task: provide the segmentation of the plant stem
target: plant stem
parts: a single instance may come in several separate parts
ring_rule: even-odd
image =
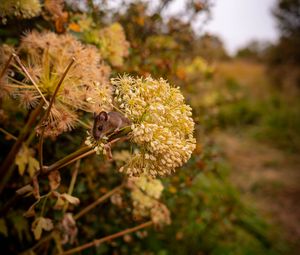
[[[74,220],[77,220],[85,214],[94,208],[99,204],[101,203],[117,192],[122,189],[124,185],[122,184],[121,184],[104,195],[99,198],[95,201],[86,207],[74,216]]]
[[[79,159],[76,163],[74,171],[72,171],[72,175],[70,185],[68,190],[68,194],[71,195],[72,195],[76,181],[78,173],[80,166],[80,161]],[[64,207],[63,210],[63,212],[64,214],[67,210],[69,203],[67,202]]]
[[[50,173],[52,171],[57,170],[75,161],[73,160],[75,159],[77,160],[83,157],[81,156],[84,155],[88,152],[95,153],[95,151],[91,148],[88,146],[84,146],[82,147],[76,151],[68,155],[62,159],[58,160],[58,161],[51,165],[43,171],[42,170],[42,175],[46,175]]]
[[[0,82],[3,77],[5,73],[8,68],[13,57],[13,54],[11,54],[4,67],[1,72],[0,77]]]
[[[17,139],[17,137],[16,137],[4,129],[2,128],[0,128],[0,131],[11,138],[16,141]]]
[[[60,255],[75,254],[73,253],[79,252],[91,247],[100,245],[100,244],[114,239],[122,236],[136,231],[150,226],[154,224],[153,223],[152,221],[148,221],[148,222],[143,223],[135,227],[127,229],[111,235],[101,238],[77,247],[66,251],[60,254]]]
[[[28,249],[20,254],[21,255],[31,254],[30,253],[30,251],[34,251],[36,249],[44,243],[52,239],[53,235],[54,232],[52,232],[50,233],[38,241],[34,246],[29,249]]]
[[[51,98],[50,103],[44,116],[41,123],[42,123],[42,129],[39,141],[39,160],[40,170],[42,170],[43,166],[43,146],[45,127],[47,126],[43,125],[43,121],[48,119],[49,115],[50,115],[51,109],[55,100],[55,98],[68,72],[75,61],[75,58],[72,58],[71,62],[69,64],[66,68],[62,76],[57,85],[53,94]]]
[[[41,110],[44,103],[43,101],[40,101],[40,103],[31,113],[27,122],[21,131],[17,140],[6,157],[3,163],[0,168],[0,195],[5,185],[9,180],[13,172],[13,165],[15,158],[21,147],[23,142],[30,131],[35,121],[39,115]]]

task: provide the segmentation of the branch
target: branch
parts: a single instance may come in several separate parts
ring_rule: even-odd
[[[102,196],[95,201],[91,204],[86,207],[74,216],[74,220],[77,220],[85,214],[94,208],[99,204],[101,203],[117,192],[123,188],[124,184],[122,184],[118,186]]]
[[[71,62],[69,64],[66,68],[59,82],[56,87],[54,92],[51,98],[51,100],[46,112],[41,122],[43,126],[42,125],[42,129],[39,141],[39,159],[40,169],[42,172],[43,164],[43,145],[45,128],[46,126],[42,123],[43,121],[48,119],[49,116],[56,96],[68,72],[75,61],[75,58],[72,58]]]
[[[0,82],[3,77],[5,73],[8,68],[13,57],[13,53],[12,53],[6,63],[4,67],[1,72],[0,77]]]
[[[60,254],[61,255],[73,254],[77,252],[79,252],[91,247],[100,245],[100,244],[114,239],[122,236],[136,231],[150,226],[154,224],[153,223],[152,221],[148,221],[148,222],[143,223],[135,227],[127,229],[111,235],[98,239],[72,249],[66,251]]]

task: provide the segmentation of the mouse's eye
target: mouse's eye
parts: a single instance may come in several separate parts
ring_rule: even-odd
[[[101,127],[100,125],[98,128],[99,131],[102,131],[103,129],[102,125]]]

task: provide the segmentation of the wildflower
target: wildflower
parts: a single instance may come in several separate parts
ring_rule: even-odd
[[[124,31],[122,27],[119,23],[113,23],[113,24],[101,30],[99,34],[99,43],[101,55],[105,58],[114,66],[118,67],[123,65],[123,58],[129,55],[129,50],[128,52],[129,44],[125,36]]]
[[[32,32],[23,37],[20,47],[20,55],[34,81],[45,98],[51,98],[55,90],[58,83],[71,59],[75,57],[75,62],[67,74],[56,96],[55,101],[50,114],[50,120],[46,125],[46,130],[45,135],[55,136],[61,133],[73,129],[78,118],[76,111],[81,110],[88,112],[97,112],[110,109],[111,95],[111,87],[108,79],[110,72],[110,68],[103,64],[96,48],[92,46],[84,46],[71,35],[59,35],[49,32],[40,33],[36,32]],[[22,81],[17,81],[10,76],[11,83],[11,87],[17,88],[13,90],[13,95],[23,100],[22,104],[27,107],[35,107],[36,103],[41,100],[41,96],[31,84],[26,76]]]
[[[81,36],[84,41],[95,45],[99,48],[101,56],[111,64],[112,66],[119,67],[123,65],[123,59],[128,56],[129,52],[129,43],[126,39],[123,27],[118,23],[114,23],[108,26],[101,29],[97,28],[95,23],[93,22],[91,18],[85,15],[76,15],[76,23],[72,23],[69,29],[78,32],[82,32]]]
[[[146,217],[150,217],[154,224],[160,226],[166,224],[170,224],[170,215],[169,211],[166,206],[158,201],[161,195],[163,190],[163,186],[161,182],[157,179],[149,178],[145,176],[139,177],[133,177],[128,180],[128,186],[131,190],[131,198],[133,202],[133,214],[135,218]]]
[[[5,23],[6,21],[6,17],[15,17],[25,19],[31,18],[39,15],[41,11],[41,5],[39,0],[1,0],[0,3],[0,18],[2,18],[2,22]]]
[[[195,140],[193,136],[194,127],[194,123],[191,117],[191,107],[184,103],[184,98],[180,92],[179,88],[171,87],[164,79],[155,80],[150,77],[143,79],[124,76],[116,79],[112,79],[112,83],[118,92],[115,96],[115,102],[122,110],[125,116],[132,121],[131,143],[132,142],[138,145],[139,149],[133,153],[131,160],[120,170],[131,176],[135,176],[146,175],[154,177],[158,175],[162,176],[174,172],[176,168],[184,164],[190,157],[192,152],[195,148]]]
[[[85,144],[90,147],[94,148],[94,152],[95,151],[97,155],[102,154],[106,154],[105,145],[103,141],[104,139],[105,141],[105,137],[103,140],[98,140],[100,141],[95,140],[93,136],[88,132],[87,133],[88,135],[85,141]]]

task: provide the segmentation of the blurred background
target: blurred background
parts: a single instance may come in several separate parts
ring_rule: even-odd
[[[163,198],[171,212],[172,224],[159,231],[149,230],[93,248],[81,254],[211,254],[215,255],[234,254],[300,254],[300,156],[300,0],[201,0],[109,1],[101,0],[79,1],[59,1],[60,14],[48,8],[48,19],[43,15],[21,21],[1,14],[4,21],[0,26],[1,44],[18,45],[23,31],[49,29],[58,33],[71,33],[85,43],[95,44],[93,31],[117,22],[123,27],[126,39],[129,43],[128,55],[121,58],[106,58],[112,67],[112,78],[124,72],[132,75],[162,77],[181,88],[188,104],[193,107],[193,117],[196,123],[197,148],[189,162],[173,176],[163,179],[165,189]],[[117,161],[100,163],[93,156],[81,162],[80,177],[73,191],[84,205],[114,187],[121,177],[113,171],[119,163]],[[120,209],[108,202],[78,222],[79,231],[78,242],[82,244],[97,236],[122,230],[131,223],[128,218],[118,219]],[[23,209],[12,211],[7,217],[7,226],[11,226],[10,233],[2,223],[0,229],[0,242],[13,253],[30,247],[33,243],[28,222],[21,217]],[[81,127],[62,136],[53,143],[47,142],[45,150],[58,159],[79,145],[85,130]],[[16,133],[25,113],[14,108],[12,103],[4,101],[1,111],[1,125]],[[10,147],[11,141],[1,134],[1,145]],[[113,149],[122,161],[122,144]],[[71,175],[66,171],[64,178],[69,181]],[[48,252],[36,254],[52,254]]]

